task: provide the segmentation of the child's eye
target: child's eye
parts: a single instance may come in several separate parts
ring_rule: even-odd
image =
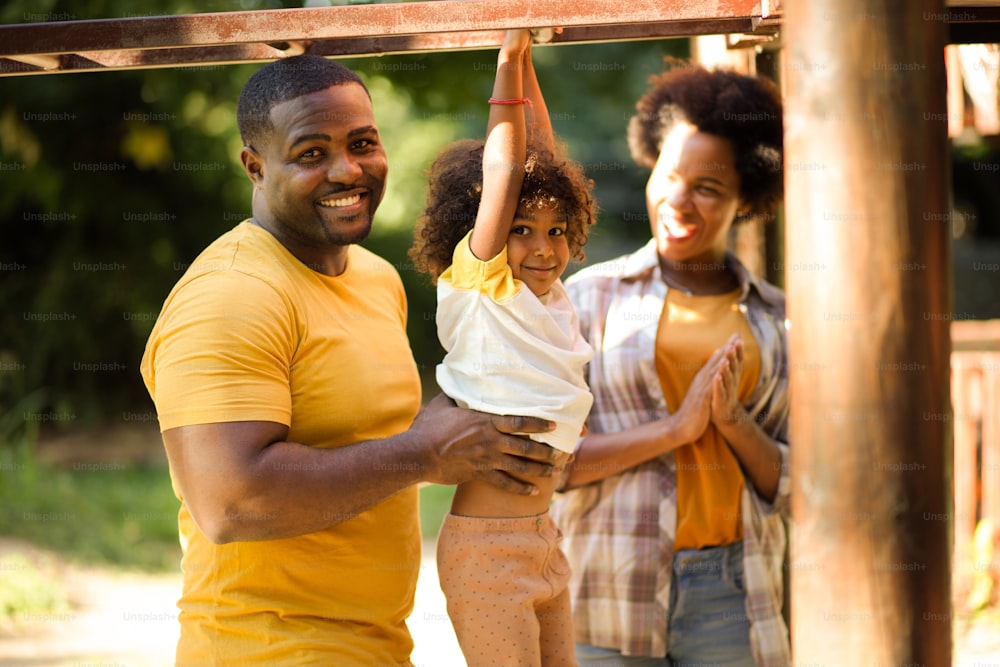
[[[322,156],[322,154],[320,150],[316,148],[312,148],[305,151],[300,155],[300,159],[310,160],[314,160]]]
[[[554,236],[564,236],[566,232],[566,229],[561,227],[554,227],[549,230],[549,235]]]
[[[511,230],[510,234],[521,235],[526,235],[530,232],[526,226],[514,226]]]

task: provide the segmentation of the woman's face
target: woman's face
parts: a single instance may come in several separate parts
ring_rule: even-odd
[[[739,197],[740,178],[734,166],[734,152],[730,141],[720,136],[701,132],[693,125],[681,122],[666,136],[657,161],[648,180],[646,190],[647,207],[653,236],[661,259],[677,264],[722,262],[724,258],[728,231],[736,215],[750,209]]]

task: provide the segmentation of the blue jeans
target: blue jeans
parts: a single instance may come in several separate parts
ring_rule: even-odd
[[[618,651],[584,644],[576,644],[576,657],[581,667],[754,667],[749,637],[749,625],[745,609],[745,593],[743,577],[742,542],[699,550],[691,549],[678,551],[674,554],[668,629],[668,655],[662,658],[621,655]]]

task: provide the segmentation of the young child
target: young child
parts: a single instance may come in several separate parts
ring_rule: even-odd
[[[445,148],[431,167],[428,202],[409,255],[436,281],[438,292],[437,331],[447,354],[437,371],[438,385],[461,406],[494,414],[537,416],[557,423],[555,431],[532,437],[562,451],[559,467],[570,459],[593,401],[582,372],[592,355],[560,278],[571,256],[580,260],[589,228],[596,218],[591,186],[578,165],[558,155],[547,112],[531,63],[529,30],[509,30],[499,53],[485,141],[460,141]],[[541,480],[537,496],[514,495],[479,480],[460,484],[438,537],[438,570],[449,613],[465,658],[471,667],[576,665],[568,589],[569,566],[558,544],[562,535],[547,514],[556,479]]]

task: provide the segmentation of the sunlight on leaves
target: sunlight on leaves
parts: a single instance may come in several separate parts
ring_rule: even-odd
[[[16,107],[6,107],[0,117],[0,154],[9,157],[21,160],[29,168],[35,166],[38,161],[41,150],[38,139],[27,125],[19,121]]]
[[[412,108],[410,96],[405,90],[395,87],[389,79],[381,76],[374,76],[365,80],[374,102],[377,121],[390,163],[387,191],[378,212],[378,221],[373,230],[375,236],[412,229],[423,206],[426,184],[426,169],[442,147],[457,137],[455,124],[443,116],[417,116]]]
[[[122,140],[121,149],[122,155],[131,159],[138,168],[145,171],[155,169],[163,170],[168,167],[172,157],[168,131],[163,126],[144,123],[130,123]]]

